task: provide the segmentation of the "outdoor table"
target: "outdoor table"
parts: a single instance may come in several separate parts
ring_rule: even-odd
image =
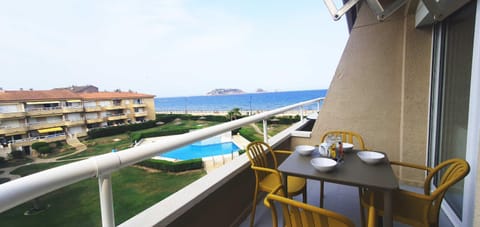
[[[356,154],[357,151],[353,150],[345,153],[343,162],[338,164],[336,168],[329,172],[319,172],[311,165],[310,160],[321,155],[317,152],[313,152],[312,155],[303,156],[296,152],[287,157],[283,163],[277,168],[282,174],[283,185],[285,192],[287,187],[287,176],[295,176],[312,179],[321,180],[334,183],[354,186],[378,190],[383,192],[384,196],[384,209],[383,226],[389,227],[393,225],[392,210],[392,191],[398,188],[398,182],[389,163],[387,154],[382,162],[373,165],[364,163]]]

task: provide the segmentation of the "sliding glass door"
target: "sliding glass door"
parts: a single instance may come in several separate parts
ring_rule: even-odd
[[[445,160],[453,158],[466,158],[466,147],[467,133],[470,90],[470,85],[472,62],[472,55],[475,19],[475,12],[476,4],[470,3],[454,14],[435,26],[434,45],[432,87],[431,113],[429,154],[430,165],[434,166]],[[451,188],[446,194],[445,199],[455,214],[460,218],[462,217],[463,197],[463,182],[460,182]]]

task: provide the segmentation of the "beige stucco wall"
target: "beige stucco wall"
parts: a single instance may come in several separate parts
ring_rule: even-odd
[[[156,118],[156,114],[154,102],[154,98],[144,98],[143,100],[146,105],[146,109],[147,113],[146,120],[155,120]]]
[[[300,144],[319,144],[321,137],[326,130],[340,129],[354,131],[362,135],[368,148],[386,152],[390,160],[399,160],[422,164],[426,164],[426,152],[428,117],[429,87],[432,37],[431,28],[423,29],[416,29],[414,25],[414,15],[407,14],[403,9],[383,22],[378,22],[368,7],[361,7],[357,20],[351,33],[315,125],[313,129],[311,138],[296,138],[291,140],[291,147]],[[410,173],[401,170],[400,174],[402,179],[409,181],[418,180],[420,176],[414,176]]]

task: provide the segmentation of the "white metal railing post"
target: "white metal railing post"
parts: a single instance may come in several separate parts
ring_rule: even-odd
[[[267,143],[268,143],[268,130],[267,119],[264,119],[263,122],[263,126],[264,142]]]
[[[111,176],[112,175],[108,174],[106,175],[102,175],[98,177],[100,202],[101,210],[102,226],[105,227],[111,227],[115,226],[114,212],[113,207],[113,202],[112,185]]]
[[[317,103],[317,112],[321,111],[320,110],[320,104],[321,100],[320,99]]]
[[[300,116],[300,121],[303,121],[304,119],[304,106],[299,107],[301,108],[301,110],[300,113],[301,111]]]

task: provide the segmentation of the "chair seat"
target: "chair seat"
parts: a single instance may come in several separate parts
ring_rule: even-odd
[[[288,184],[288,194],[289,196],[298,194],[304,189],[306,184],[306,179],[302,178],[290,176],[287,178]],[[278,176],[274,174],[268,174],[259,184],[260,190],[265,191],[271,191],[275,189],[279,184],[283,184],[279,180]]]
[[[392,208],[392,212],[394,215],[394,219],[406,224],[413,226],[428,226],[428,223],[421,222],[421,220],[425,220],[427,219],[421,215],[426,214],[420,210],[424,208],[428,205],[426,204],[418,204],[422,202],[418,200],[418,199],[408,195],[409,192],[401,190],[395,190],[392,194],[392,204],[396,204]],[[383,197],[383,193],[375,190],[374,195],[374,203],[373,205],[377,211],[379,216],[383,216],[384,210],[383,206],[384,204]],[[372,192],[368,191],[361,197],[361,202],[364,207],[368,207],[372,205],[368,200]],[[415,206],[411,204],[416,204]]]

